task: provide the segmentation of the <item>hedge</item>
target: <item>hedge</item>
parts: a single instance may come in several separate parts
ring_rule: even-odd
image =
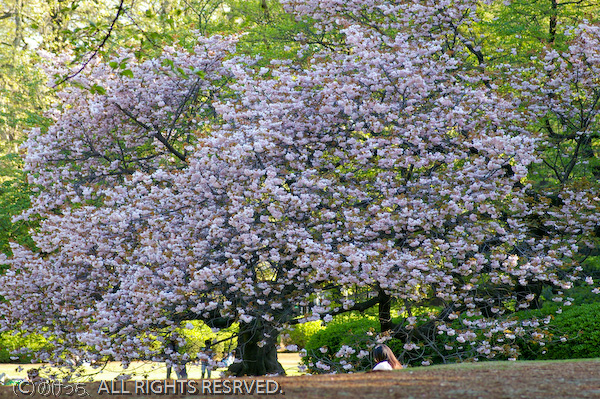
[[[539,359],[558,359],[591,358],[600,357],[600,303],[592,303],[566,308],[560,314],[555,314],[553,319],[549,324],[553,335],[550,342],[546,345],[546,349],[541,351]]]

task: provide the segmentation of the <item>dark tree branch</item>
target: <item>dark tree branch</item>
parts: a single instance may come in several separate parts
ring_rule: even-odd
[[[146,131],[151,132],[152,136],[159,140],[169,151],[182,161],[186,163],[186,158],[183,154],[173,147],[171,143],[159,132],[147,125],[140,121],[129,111],[123,108],[118,104],[114,103],[115,106],[125,114],[133,121],[139,126],[146,130]]]
[[[176,129],[176,124],[180,117],[184,113],[187,104],[196,100],[198,96],[199,86],[202,79],[198,78],[191,87],[186,94],[183,100],[174,114],[172,122],[167,137],[167,139],[171,138],[171,133]]]
[[[549,36],[548,42],[552,44],[555,42],[557,32],[558,18],[558,4],[556,0],[551,0],[551,14],[550,16],[548,32]]]

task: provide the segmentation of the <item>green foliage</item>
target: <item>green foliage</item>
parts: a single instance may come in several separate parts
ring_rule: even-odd
[[[25,335],[16,331],[14,332],[7,332],[0,335],[0,363],[27,363],[31,361],[34,353],[39,350],[44,349],[47,345],[47,341],[40,335]],[[21,350],[22,353],[14,354],[10,353],[17,350]]]
[[[539,328],[531,330],[526,336],[517,336],[514,341],[504,339],[504,344],[518,349],[520,359],[529,360],[566,359],[600,357],[600,303],[594,303],[565,307],[563,313],[557,312],[561,305],[548,300],[542,309],[519,312],[513,315],[526,324],[525,320],[538,319],[542,324]],[[340,361],[338,353],[345,344],[356,351],[343,359],[354,365],[353,371],[363,371],[372,368],[370,356],[358,356],[361,350],[370,353],[375,344],[381,340],[379,323],[376,317],[354,315],[353,318],[337,319],[311,336],[305,348],[306,355],[303,359],[303,363],[311,373],[332,372],[335,363]],[[445,334],[439,334],[434,337],[437,345],[430,345],[426,342],[414,342],[418,348],[409,351],[405,350],[403,341],[396,339],[388,339],[384,342],[391,348],[402,364],[419,366],[424,361],[431,365],[451,362],[472,361],[474,358],[467,345],[460,347]],[[498,331],[493,338],[490,334],[484,339],[502,341],[507,331]],[[450,326],[458,332],[461,328],[461,320],[455,320]],[[492,360],[505,360],[510,356],[506,354],[498,354]],[[323,370],[323,365],[333,368]],[[540,338],[532,338],[537,334]],[[478,360],[486,360],[479,356]],[[544,332],[549,330],[549,336]]]
[[[558,305],[548,306],[542,309],[526,312],[521,312],[517,315],[524,319],[532,317],[545,318],[549,319],[547,327],[550,334],[543,344],[528,343],[518,340],[522,359],[531,360],[566,359],[589,358],[600,357],[600,302],[571,306],[558,313]]]
[[[0,51],[0,154],[17,152],[19,142],[25,138],[25,134],[30,128],[44,125],[46,121],[40,116],[47,102],[42,74],[31,65],[39,61],[35,57],[25,53],[17,53],[7,54]]]
[[[590,286],[586,284],[582,284],[574,287],[566,292],[571,301],[574,306],[597,303],[598,301],[598,294],[593,293],[594,287]]]
[[[589,256],[583,263],[583,269],[586,274],[590,275],[595,278],[600,276],[600,256]]]
[[[321,321],[313,321],[296,325],[288,329],[284,334],[285,336],[287,333],[288,339],[284,340],[284,345],[296,345],[300,349],[304,349],[311,338],[318,332],[324,329]]]
[[[308,366],[308,370],[312,373],[320,373],[324,370],[315,365],[319,362],[331,367],[339,360],[336,355],[341,348],[345,345],[352,347],[357,351],[349,357],[348,361],[356,365],[356,369],[365,370],[371,368],[370,356],[366,356],[359,358],[360,349],[370,352],[370,350],[374,345],[374,340],[372,339],[379,330],[379,323],[377,319],[373,317],[366,317],[348,321],[334,321],[330,323],[323,329],[315,333],[309,340],[305,347],[306,353],[302,360],[303,365]]]
[[[576,26],[583,21],[597,22],[599,6],[588,1],[568,2],[513,0],[509,2],[503,1],[497,1],[489,5],[480,4],[480,22],[473,27],[473,34],[486,36],[481,42],[482,51],[489,60],[495,62],[509,62],[513,64],[523,62],[530,63],[530,57],[539,56],[541,50],[549,45],[560,50],[565,48],[567,40],[566,33],[569,27]]]

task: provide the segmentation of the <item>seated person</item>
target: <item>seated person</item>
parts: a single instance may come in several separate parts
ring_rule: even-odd
[[[387,345],[381,344],[376,346],[373,350],[373,357],[376,364],[372,371],[381,371],[398,369],[402,369],[402,366],[395,356],[391,349]]]

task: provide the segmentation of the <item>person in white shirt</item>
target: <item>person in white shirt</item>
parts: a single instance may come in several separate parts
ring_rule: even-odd
[[[376,371],[384,371],[389,370],[402,369],[402,366],[395,356],[392,350],[386,345],[381,344],[373,348],[373,358],[376,363],[375,367],[371,370]]]

